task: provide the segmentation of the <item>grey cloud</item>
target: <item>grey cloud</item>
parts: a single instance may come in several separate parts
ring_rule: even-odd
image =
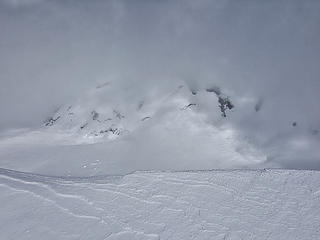
[[[19,7],[31,5],[34,5],[42,2],[46,0],[1,0],[0,3],[2,2],[4,4],[11,7]]]

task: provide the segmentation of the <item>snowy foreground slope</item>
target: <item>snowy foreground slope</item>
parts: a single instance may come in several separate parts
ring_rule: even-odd
[[[51,177],[20,172],[0,168],[0,239],[42,239],[102,239],[202,239],[320,239],[320,171],[257,170],[211,171],[189,172],[138,172],[122,176],[109,176],[78,178]]]

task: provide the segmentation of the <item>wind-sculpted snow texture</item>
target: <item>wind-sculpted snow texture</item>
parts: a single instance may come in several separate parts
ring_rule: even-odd
[[[108,176],[79,178],[51,177],[0,169],[0,225],[1,239],[30,239],[34,240],[51,239],[81,239],[85,240],[92,239],[110,240],[115,239],[184,239],[260,239],[320,239],[320,173],[315,171],[261,170],[208,171],[192,172],[138,172],[122,176]]]

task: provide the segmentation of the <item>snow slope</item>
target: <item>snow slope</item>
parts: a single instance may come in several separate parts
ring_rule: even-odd
[[[0,240],[17,239],[47,240],[96,239],[106,240],[119,239],[180,239],[234,239],[320,239],[320,171],[263,170],[204,171],[192,172],[137,172],[122,176],[107,176],[79,178],[71,177],[52,177],[3,169],[0,169]]]

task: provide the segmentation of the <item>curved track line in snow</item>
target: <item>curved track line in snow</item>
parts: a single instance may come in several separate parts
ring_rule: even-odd
[[[85,182],[99,182],[104,180],[106,181],[111,180],[109,181],[121,179],[126,176],[137,174],[145,174],[172,173],[222,173],[252,172],[262,174],[266,172],[301,172],[301,170],[288,169],[275,168],[253,169],[209,169],[201,170],[203,169],[197,170],[136,170],[132,172],[124,174],[108,174],[104,175],[84,176],[67,176],[49,175],[37,173],[27,172],[10,169],[4,168],[0,168],[0,175],[4,175],[23,179],[27,181],[40,181],[38,180],[48,181]],[[320,172],[315,170],[302,170],[304,172]]]
[[[5,239],[85,239],[152,239],[300,239],[319,239],[320,235],[320,172],[314,171],[280,170],[218,170],[174,172],[166,171],[142,171],[120,176],[68,177],[48,176],[0,168],[0,231]]]

